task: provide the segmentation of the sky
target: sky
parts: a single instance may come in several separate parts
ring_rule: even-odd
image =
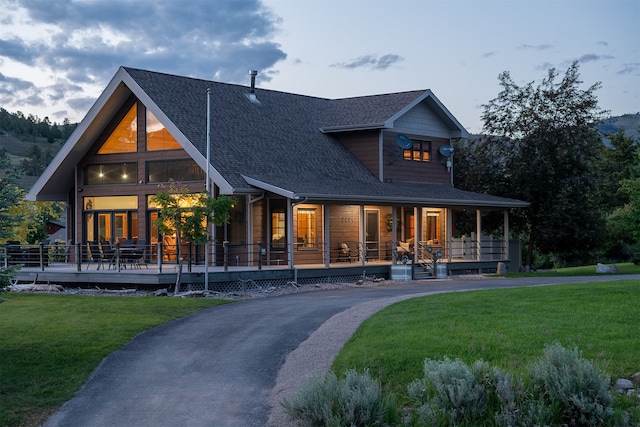
[[[498,76],[506,70],[517,84],[540,83],[553,68],[562,76],[571,62],[578,61],[583,90],[599,82],[602,87],[596,91],[600,107],[614,115],[640,112],[640,0],[189,0],[0,0],[0,107],[10,112],[21,112],[59,123],[65,118],[79,123],[121,65],[223,82],[249,85],[249,69],[258,70],[257,87],[330,99],[430,89],[471,134],[482,132],[482,107],[500,93]]]

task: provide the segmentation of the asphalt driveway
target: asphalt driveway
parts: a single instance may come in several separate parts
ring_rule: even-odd
[[[286,357],[304,343],[315,348],[316,354],[325,353],[329,361],[339,349],[319,342],[306,340],[327,321],[336,315],[363,304],[426,293],[606,280],[615,280],[615,276],[609,276],[562,278],[528,278],[515,280],[500,278],[473,280],[435,280],[408,282],[398,285],[300,293],[277,297],[251,300],[211,308],[161,326],[141,334],[126,346],[107,357],[79,392],[46,422],[45,427],[64,426],[92,427],[109,426],[200,426],[231,427],[266,426],[270,415],[269,393],[275,386]],[[306,359],[302,354],[302,364],[313,365],[315,359]],[[339,321],[330,325],[331,329],[341,329],[343,324]],[[640,279],[640,275],[619,277],[626,279]]]

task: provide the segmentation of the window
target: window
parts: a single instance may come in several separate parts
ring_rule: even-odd
[[[134,163],[121,163],[109,164],[89,165],[85,168],[84,181],[84,185],[110,185],[133,184],[137,183],[137,163],[133,162]]]
[[[181,149],[182,147],[155,116],[152,112],[147,109],[146,114],[146,147],[147,151],[170,150],[177,149]]]
[[[425,221],[425,235],[428,244],[440,244],[441,238],[440,239],[441,231],[441,216],[440,212],[427,211]]]
[[[147,183],[164,183],[172,181],[182,182],[195,181],[205,181],[205,172],[193,159],[182,159],[182,160],[160,161],[155,161],[147,162],[146,179]]]
[[[278,211],[273,211],[271,215],[271,221],[272,243],[272,248],[277,249],[285,249],[286,238],[285,229],[286,225],[285,218],[285,213],[283,209]]]
[[[98,149],[97,154],[107,154],[118,153],[137,152],[137,107],[135,103],[109,136],[102,146]]]
[[[403,158],[406,160],[418,161],[429,162],[431,159],[431,142],[429,141],[412,140],[412,147],[409,149],[404,149],[403,154]]]
[[[316,243],[317,217],[316,209],[301,209],[303,208],[297,210],[297,240],[299,248],[315,248]]]

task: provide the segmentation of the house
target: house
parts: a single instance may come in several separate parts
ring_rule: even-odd
[[[233,195],[236,199],[230,224],[214,229],[210,265],[255,266],[259,264],[293,269],[314,265],[326,269],[345,265],[392,264],[401,261],[419,263],[439,253],[450,266],[457,262],[478,263],[508,261],[508,210],[528,205],[522,201],[466,191],[453,187],[453,141],[469,136],[465,129],[429,89],[342,99],[326,99],[256,88],[254,71],[248,85],[237,85],[121,67],[61,150],[27,195],[27,199],[65,201],[68,208],[68,238],[83,245],[96,241],[143,240],[149,247],[148,257],[155,263],[175,243],[172,236],[160,236],[153,224],[159,213],[151,198],[170,182],[177,182],[194,192],[204,191],[207,174],[214,194]],[[482,216],[490,214],[504,218],[502,236],[483,236]],[[472,215],[472,230],[458,230],[458,219]],[[205,248],[197,248],[188,254],[201,264]],[[210,148],[207,165],[207,140]]]

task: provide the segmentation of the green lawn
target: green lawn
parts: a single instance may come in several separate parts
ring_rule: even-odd
[[[509,273],[503,276],[510,277],[528,277],[551,276],[601,276],[603,273],[596,273],[596,265],[591,265],[587,266],[570,267],[554,269],[551,271],[546,270],[542,272],[518,273]],[[620,274],[640,274],[640,265],[636,265],[632,263],[617,263],[616,265],[620,271]]]
[[[0,426],[37,425],[58,407],[73,396],[104,357],[121,347],[141,332],[198,310],[226,302],[221,300],[198,298],[187,299],[148,297],[97,297],[70,295],[51,295],[0,293],[0,299],[4,300],[0,305]]]
[[[629,378],[640,368],[640,336],[638,326],[640,322],[640,280],[479,291],[443,294],[417,298],[398,303],[386,308],[365,321],[339,354],[331,369],[340,374],[349,368],[362,369],[369,368],[372,375],[378,378],[387,390],[404,395],[408,384],[414,379],[421,378],[424,359],[460,358],[469,365],[480,358],[499,368],[521,374],[528,363],[542,355],[545,344],[557,341],[567,348],[578,346],[584,357],[594,362],[599,368],[613,377]]]

